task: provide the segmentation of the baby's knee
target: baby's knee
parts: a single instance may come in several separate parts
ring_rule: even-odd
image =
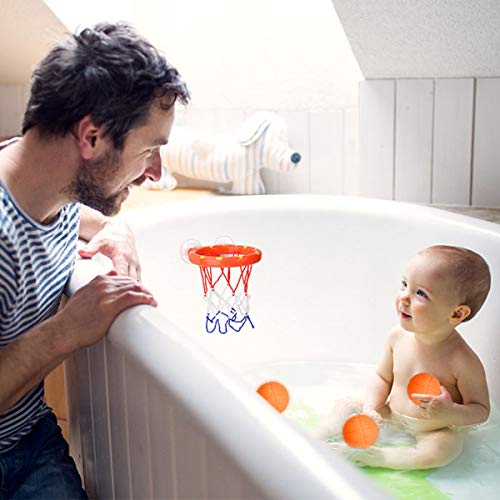
[[[453,461],[457,457],[459,453],[454,454],[434,453],[435,454],[427,453],[417,454],[416,468],[421,469],[438,468],[447,465]]]
[[[417,456],[417,465],[419,469],[444,467],[443,466],[447,465],[460,455],[463,449],[463,439],[451,431],[452,434],[446,436],[442,436],[431,443],[426,443],[425,446],[417,446],[418,451]]]
[[[330,413],[320,418],[312,433],[316,437],[320,439],[325,439],[340,434],[345,421],[351,416],[362,411],[363,406],[362,402],[350,399],[342,399],[334,402],[333,407]]]

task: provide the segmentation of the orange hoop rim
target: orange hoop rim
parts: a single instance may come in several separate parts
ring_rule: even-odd
[[[241,245],[233,245],[226,244],[220,245],[190,248],[188,251],[188,257],[190,262],[202,267],[215,267],[219,268],[238,267],[253,265],[261,260],[262,254],[260,250],[254,247]]]

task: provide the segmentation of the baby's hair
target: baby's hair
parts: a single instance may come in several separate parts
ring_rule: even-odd
[[[443,258],[446,271],[450,274],[451,278],[456,286],[459,293],[463,299],[463,303],[471,308],[471,314],[463,321],[467,321],[473,318],[481,308],[489,292],[491,283],[491,277],[489,267],[484,258],[475,252],[466,248],[453,246],[441,245],[435,245],[427,248],[418,253],[421,255],[437,255]]]

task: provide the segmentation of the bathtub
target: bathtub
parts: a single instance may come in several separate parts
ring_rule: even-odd
[[[500,321],[498,279],[500,264],[500,227],[494,224],[431,208],[381,200],[313,195],[279,195],[275,196],[213,197],[129,212],[125,217],[135,231],[143,268],[143,281],[153,292],[161,305],[156,309],[140,305],[119,315],[105,340],[74,355],[66,364],[71,448],[91,497],[104,498],[349,499],[386,498],[386,494],[354,467],[332,453],[291,419],[279,414],[259,396],[244,375],[256,367],[279,362],[329,362],[375,364],[388,329],[396,322],[393,299],[406,261],[420,249],[438,243],[466,246],[482,254],[490,264],[493,278],[491,293],[477,317],[459,329],[484,362],[493,403],[500,400],[498,325]],[[261,248],[264,258],[254,266],[249,288],[253,329],[224,335],[205,332],[205,306],[199,270],[180,259],[181,244],[191,238],[210,245],[220,236],[230,236],[235,242]],[[107,266],[102,259],[78,262],[70,284],[71,294]]]

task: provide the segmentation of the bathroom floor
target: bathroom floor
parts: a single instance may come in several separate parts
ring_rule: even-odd
[[[462,207],[434,206],[437,208],[443,209],[464,215],[477,218],[488,221],[496,223],[500,223],[500,208],[486,208]]]

